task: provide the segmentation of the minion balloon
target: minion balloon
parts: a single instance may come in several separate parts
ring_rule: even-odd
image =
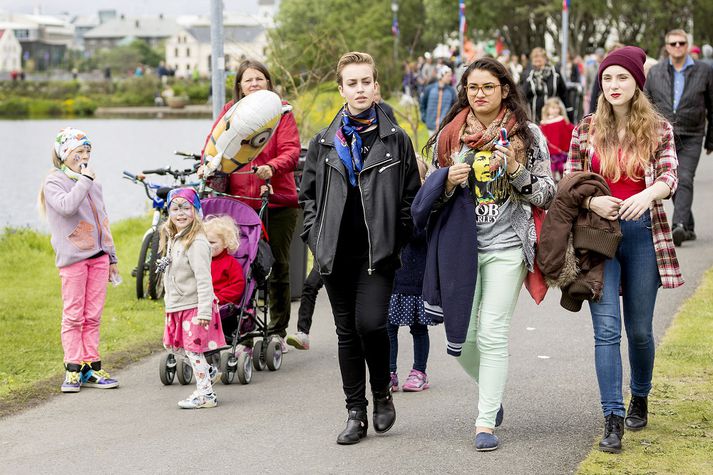
[[[217,170],[227,173],[232,173],[257,157],[272,136],[277,127],[283,111],[282,103],[278,95],[268,90],[260,90],[246,96],[232,106],[224,115],[214,128],[205,150],[205,159],[208,170],[208,175]]]

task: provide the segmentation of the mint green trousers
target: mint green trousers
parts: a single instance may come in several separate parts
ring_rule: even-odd
[[[461,355],[456,359],[479,386],[478,414],[475,426],[494,428],[496,415],[501,403],[507,378],[508,364],[508,351],[510,323],[526,273],[522,248],[486,253],[479,253],[478,275],[468,331]]]

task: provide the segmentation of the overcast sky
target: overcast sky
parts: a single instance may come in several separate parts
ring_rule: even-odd
[[[8,12],[21,13],[32,13],[34,7],[40,7],[42,14],[54,14],[67,13],[81,15],[87,15],[96,14],[98,10],[107,9],[115,9],[119,14],[123,13],[130,16],[155,15],[162,13],[168,16],[175,16],[187,14],[204,15],[210,15],[210,0],[145,0],[141,1],[129,0],[0,0],[0,10]],[[247,14],[257,14],[257,0],[224,0],[224,11],[239,12]]]

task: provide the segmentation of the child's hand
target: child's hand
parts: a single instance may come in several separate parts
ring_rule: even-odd
[[[84,165],[81,169],[80,173],[92,179],[96,178],[95,177],[95,172],[88,165]]]
[[[114,264],[110,264],[109,271],[109,281],[113,283],[120,282],[121,282],[121,278],[119,273],[118,266],[115,262]]]
[[[198,324],[204,328],[207,329],[210,323],[210,319],[207,319],[199,317],[198,320]]]

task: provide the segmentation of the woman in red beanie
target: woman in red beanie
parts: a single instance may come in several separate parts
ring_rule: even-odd
[[[598,302],[590,301],[595,343],[595,364],[605,422],[604,436],[599,445],[600,451],[620,453],[624,429],[639,430],[647,425],[647,397],[651,389],[655,348],[652,325],[658,287],[674,288],[683,284],[670,229],[662,202],[673,194],[677,185],[677,161],[672,127],[653,107],[643,92],[645,52],[639,48],[629,46],[612,52],[600,65],[598,73],[602,91],[595,114],[584,117],[573,133],[565,174],[578,171],[589,171],[602,175],[610,187],[611,195],[585,199],[582,206],[608,220],[619,220],[623,236],[614,258],[606,261],[602,297]],[[622,389],[622,367],[620,350],[621,324],[620,291],[623,303],[623,317],[629,348],[631,403],[625,413]]]

